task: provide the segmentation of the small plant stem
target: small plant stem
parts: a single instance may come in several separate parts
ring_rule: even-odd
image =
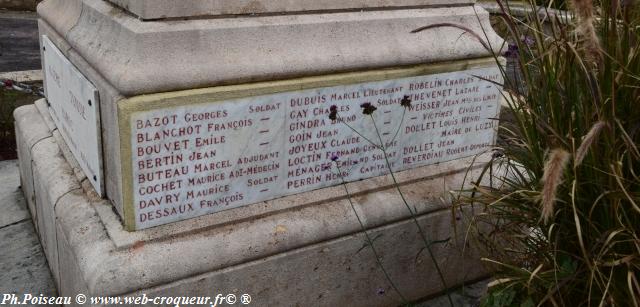
[[[345,122],[343,121],[341,117],[338,117],[338,121],[343,124],[345,125],[351,130],[363,138],[372,145],[380,149],[382,145],[382,144],[379,145],[372,141],[368,138],[366,137],[358,131]]]
[[[398,192],[404,204],[408,210],[410,214],[413,221],[417,227],[420,235],[430,256],[433,263],[440,278],[449,302],[452,307],[454,306],[453,302],[449,293],[448,288],[446,281],[433,252],[431,248],[430,240],[426,236],[426,234],[419,223],[413,211],[409,205],[403,194],[390,164],[385,146],[381,145],[380,149],[382,150],[385,160],[387,168],[388,168],[394,184],[394,186]],[[375,128],[376,133],[381,144],[385,144],[384,143],[374,118],[373,114],[369,114]]]
[[[363,233],[364,233],[367,243],[370,247],[376,259],[377,263],[381,269],[385,277],[391,286],[401,299],[404,305],[407,301],[401,293],[389,275],[387,271],[384,267],[382,263],[381,259],[375,247],[374,246],[373,241],[369,235],[366,228],[357,212],[352,200],[351,195],[349,191],[346,183],[344,179],[338,162],[334,161],[337,167],[338,171],[338,175],[340,179],[350,205],[357,219]]]
[[[402,115],[400,124],[399,124],[397,129],[395,133],[393,138],[391,139],[390,143],[393,143],[396,139],[399,134],[400,131],[405,117],[407,108],[405,106],[403,109],[403,113]]]

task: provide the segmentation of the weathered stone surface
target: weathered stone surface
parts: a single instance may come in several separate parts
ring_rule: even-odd
[[[476,307],[480,306],[481,299],[487,293],[487,284],[491,281],[486,279],[472,283],[467,283],[460,288],[450,291],[450,295],[455,307]],[[416,307],[434,307],[449,306],[449,301],[446,295],[444,293],[441,295],[413,305]]]
[[[371,10],[394,9],[412,7],[428,7],[457,5],[474,3],[474,0],[366,0],[300,0],[296,1],[278,0],[187,0],[180,1],[162,0],[108,0],[143,19],[156,19],[182,17],[207,16],[230,15],[248,15],[270,13],[284,13],[293,14],[312,11],[319,12],[327,12],[345,10]]]
[[[115,217],[111,217],[109,225],[102,226],[100,221],[105,222],[101,215],[108,214],[108,202],[90,206],[79,201],[71,202],[72,193],[62,198],[56,209],[60,225],[68,238],[77,258],[87,281],[90,292],[102,291],[106,294],[123,294],[133,289],[145,289],[192,276],[220,270],[252,261],[273,255],[278,255],[297,248],[342,238],[358,231],[359,227],[346,200],[335,200],[313,205],[220,225],[213,225],[209,228],[181,229],[182,235],[176,236],[167,235],[150,240],[137,241],[126,247],[121,241],[131,242],[131,237],[139,237],[146,232],[127,233],[122,230]],[[402,219],[392,217],[393,213],[400,214],[404,210],[398,196],[392,191],[379,191],[355,200],[357,207],[368,226],[402,223]],[[436,237],[451,236],[451,215],[447,209],[437,214],[427,214],[442,205],[435,200],[423,202],[415,207],[431,209],[423,217],[430,220],[428,233]],[[120,227],[118,237],[107,237],[104,228]],[[192,226],[196,223],[177,223],[154,228],[157,234],[166,226],[181,227]],[[350,240],[349,246],[353,245],[356,250],[362,246],[362,239]],[[389,249],[397,249],[397,238],[388,242]],[[472,264],[469,258],[469,272],[482,266],[478,263]],[[427,191],[425,185],[406,188],[418,191]],[[429,179],[434,184],[443,182],[442,178]],[[94,212],[99,206],[104,208],[99,215]],[[464,174],[458,173],[455,177],[458,182]],[[460,273],[462,271],[451,271],[452,276]],[[303,201],[304,193],[296,199]],[[92,232],[98,237],[89,237]],[[441,259],[453,257],[449,254]],[[330,192],[324,191],[325,198]],[[459,264],[450,267],[460,268]],[[114,245],[123,247],[114,249]],[[150,230],[146,234],[155,233]]]
[[[376,262],[372,252],[367,248],[360,250],[365,240],[360,233],[336,239],[289,251],[262,259],[185,279],[158,287],[131,294],[135,296],[145,293],[150,296],[178,296],[182,293],[192,293],[197,296],[207,296],[212,286],[221,293],[250,294],[254,303],[266,306],[288,305],[295,306],[395,306],[402,302],[392,289]],[[381,236],[375,242],[385,268],[404,296],[410,301],[441,292],[442,286],[427,252],[416,258],[423,246],[413,221],[404,221],[370,230],[371,237]],[[435,256],[444,271],[446,281],[452,286],[461,284],[465,280],[471,280],[487,276],[479,262],[470,260],[477,254],[462,255],[463,245],[461,236],[447,244],[433,246]],[[451,236],[451,213],[447,210],[419,217],[420,222],[426,232],[434,239],[445,239]],[[273,243],[279,244],[279,234],[274,228]]]
[[[34,186],[32,149],[38,142],[51,137],[51,130],[45,123],[35,106],[31,105],[27,105],[15,109],[14,114],[18,155],[20,158],[19,162],[20,172],[20,181],[36,230],[38,230],[38,214],[36,204],[35,186]]]
[[[98,0],[48,0],[39,6],[38,11],[42,19],[65,38],[72,49],[80,55],[116,89],[125,96],[233,84],[390,67],[492,56],[473,35],[465,34],[471,30],[483,38],[486,31],[490,45],[498,51],[503,41],[490,29],[489,16],[482,8],[469,5],[449,8],[407,9],[317,14],[281,15],[240,18],[208,18],[183,21],[143,22],[104,1]],[[453,23],[461,27],[440,27],[416,34],[410,32],[420,27],[441,23]],[[54,41],[65,54],[68,49]]]
[[[41,115],[44,122],[49,130],[53,132],[53,131],[57,130],[55,123],[49,114],[48,106],[47,104],[47,100],[43,98],[44,99],[39,99],[36,101],[34,103],[38,111]]]
[[[23,141],[29,150],[40,141],[51,136],[51,131],[42,119],[34,105],[27,105],[15,109],[13,115],[16,122],[15,127],[23,127],[28,125],[30,129],[22,132],[23,136],[22,143]]]
[[[133,233],[124,232],[108,201],[91,202],[81,190],[64,182],[76,180],[69,166],[57,166],[60,155],[59,150],[50,148],[53,137],[35,147],[33,158],[36,172],[63,183],[43,183],[37,190],[60,198],[40,197],[42,202],[54,202],[46,206],[55,209],[52,221],[57,234],[49,237],[56,241],[58,259],[57,280],[61,295],[87,294],[92,295],[133,295],[142,292],[152,295],[197,295],[215,289],[239,293],[246,291],[267,303],[292,304],[361,304],[365,306],[389,305],[396,302],[367,249],[357,252],[363,243],[358,224],[344,195],[337,186],[279,199],[270,204],[253,205],[252,211],[240,208],[201,218]],[[384,233],[377,243],[393,277],[410,298],[418,298],[442,291],[427,257],[415,262],[415,256],[421,247],[415,229],[396,193],[389,187],[389,177],[379,177],[350,184],[357,210],[373,233]],[[453,236],[452,223],[451,213],[438,198],[443,190],[458,187],[466,173],[443,162],[441,166],[420,168],[398,174],[411,204],[416,206],[423,227],[434,240]],[[440,262],[447,270],[447,278],[451,285],[480,278],[486,274],[473,254],[462,255],[461,237],[435,247]],[[54,161],[50,176],[41,170],[42,160]],[[371,295],[381,287],[386,289],[387,296]],[[41,232],[51,227],[47,225],[40,228]],[[28,130],[28,123],[18,129]],[[69,190],[61,196],[58,191]]]
[[[22,221],[29,219],[30,216],[26,204],[22,190],[20,188],[20,178],[18,164],[18,160],[8,160],[6,161],[0,161],[0,213],[0,228]]]
[[[80,293],[86,294],[107,293],[100,290],[100,286],[104,282],[98,274],[104,269],[111,270],[115,268],[110,264],[114,259],[114,246],[104,230],[104,225],[95,213],[92,203],[79,191],[74,191],[62,197],[56,207],[58,248],[60,277],[58,288],[61,294],[65,293],[70,295]],[[97,284],[97,288],[88,288],[92,284]],[[128,269],[140,270],[135,268],[139,263]],[[120,281],[126,283],[129,281]]]
[[[19,163],[20,181],[26,204],[37,232],[37,214],[35,204],[35,192],[33,183],[32,164],[30,148],[23,140],[22,132],[17,125],[16,128],[16,140],[18,157],[21,159]]]
[[[47,265],[47,262],[31,222],[28,220],[6,227],[0,228],[0,272],[0,293],[21,295],[25,293],[29,293],[35,296],[42,294],[46,296],[52,296],[56,295],[56,290]]]
[[[37,223],[42,245],[48,260],[55,280],[59,281],[58,268],[58,256],[56,232],[56,216],[54,212],[57,201],[64,195],[71,191],[80,189],[79,185],[70,166],[64,159],[58,145],[55,142],[55,138],[47,138],[35,145],[32,151],[34,164],[33,171],[33,175],[36,199]]]

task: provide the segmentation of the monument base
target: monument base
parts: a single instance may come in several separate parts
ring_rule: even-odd
[[[78,294],[96,297],[156,297],[215,296],[233,294],[240,300],[242,294],[250,294],[252,304],[259,306],[394,306],[401,302],[378,266],[370,248],[364,246],[364,237],[342,186],[321,189],[135,232],[125,231],[110,202],[91,194],[92,189],[52,122],[44,99],[14,111],[22,186],[60,295],[74,297]],[[404,296],[411,301],[441,293],[443,288],[428,253],[421,251],[424,247],[415,225],[388,176],[381,176],[347,184],[356,209],[372,236],[385,268]],[[456,216],[442,197],[448,190],[457,189],[481,169],[473,157],[399,172],[397,176],[408,202],[415,207],[417,219],[431,240],[450,240],[433,246],[434,253],[450,287],[487,276],[478,255],[464,245],[465,219]],[[468,166],[475,162],[477,166],[468,173]]]

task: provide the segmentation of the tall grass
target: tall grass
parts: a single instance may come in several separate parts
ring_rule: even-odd
[[[502,147],[473,189],[466,191],[457,205],[471,205],[482,213],[473,218],[476,227],[469,230],[491,228],[489,232],[475,231],[475,240],[487,253],[486,262],[496,271],[496,279],[491,285],[483,306],[640,306],[640,16],[637,1],[606,1],[574,0],[569,3],[572,18],[561,19],[555,16],[535,14],[519,19],[510,14],[508,2],[499,2],[503,8],[502,21],[510,33],[507,39],[513,43],[506,55],[519,66],[520,73],[507,77],[504,94],[509,102],[509,122],[502,124]],[[535,3],[531,0],[530,6],[536,11]]]

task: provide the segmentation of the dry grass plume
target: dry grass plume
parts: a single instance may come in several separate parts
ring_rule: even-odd
[[[581,144],[577,150],[575,156],[575,160],[574,164],[576,167],[581,164],[589,149],[601,131],[606,125],[604,121],[600,121],[595,123],[589,131],[583,138]]]
[[[560,148],[556,148],[551,151],[545,164],[544,169],[544,173],[542,179],[543,186],[542,193],[542,210],[541,214],[544,222],[547,223],[554,213],[554,209],[557,191],[562,181],[562,176],[570,156],[568,152]]]
[[[597,35],[594,23],[595,22],[594,13],[594,9],[592,0],[572,0],[571,2],[574,12],[577,17],[577,25],[576,29],[578,34],[584,39],[584,48],[587,59],[597,62],[601,60],[602,56],[599,39]]]

